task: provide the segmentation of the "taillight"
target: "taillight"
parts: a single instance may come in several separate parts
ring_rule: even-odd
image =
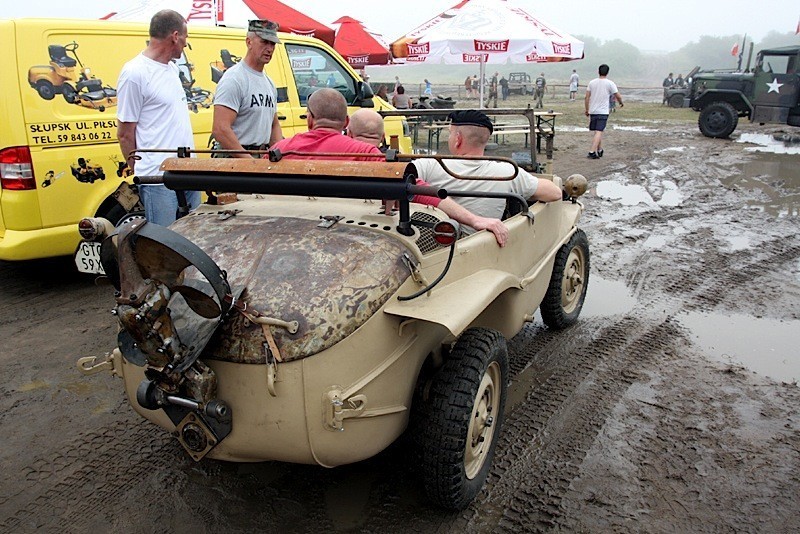
[[[435,224],[433,228],[433,234],[434,240],[441,245],[445,246],[449,246],[459,238],[460,234],[460,229],[459,224],[453,221],[448,220],[444,221],[441,221]]]
[[[31,154],[27,146],[11,147],[0,150],[0,185],[3,189],[10,190],[29,190],[36,189],[36,183],[33,171]]]

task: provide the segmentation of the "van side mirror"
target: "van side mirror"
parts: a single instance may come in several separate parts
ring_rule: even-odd
[[[371,87],[368,82],[358,81],[357,84],[357,96],[354,104],[363,108],[374,108],[374,103],[373,99],[374,95]]]

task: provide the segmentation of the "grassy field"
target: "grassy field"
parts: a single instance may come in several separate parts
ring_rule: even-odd
[[[640,102],[628,100],[623,108],[618,107],[611,119],[616,120],[652,122],[687,122],[696,123],[699,114],[689,108],[672,108],[656,103]],[[544,110],[564,114],[557,119],[557,125],[580,126],[585,126],[588,120],[584,113],[584,103],[582,98],[572,102],[566,99],[556,99],[546,98],[544,102]],[[532,97],[513,95],[506,102],[498,101],[498,107],[521,108],[536,105]],[[456,108],[476,108],[477,100],[461,100],[456,104]]]

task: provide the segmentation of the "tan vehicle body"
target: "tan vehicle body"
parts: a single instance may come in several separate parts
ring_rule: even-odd
[[[305,198],[297,196],[240,195],[240,201],[224,206],[204,206],[169,227],[201,247],[229,278],[232,287],[247,278],[254,308],[269,309],[266,293],[280,293],[286,283],[311,288],[320,280],[305,279],[325,252],[317,249],[306,251],[309,260],[298,268],[286,266],[291,275],[262,287],[256,281],[272,263],[284,261],[279,253],[253,253],[274,232],[266,228],[262,237],[250,228],[283,224],[317,226],[323,216],[334,214],[342,218],[332,226],[342,236],[356,235],[360,240],[342,250],[342,274],[333,271],[323,285],[334,287],[328,299],[327,286],[320,290],[320,303],[315,290],[308,290],[307,302],[276,304],[269,314],[278,320],[300,320],[299,332],[292,337],[282,327],[273,327],[275,354],[283,355],[272,365],[262,351],[261,328],[247,322],[236,323],[211,341],[199,358],[216,375],[214,398],[224,400],[232,415],[232,429],[222,440],[208,433],[209,446],[193,449],[180,437],[183,425],[196,422],[192,414],[178,424],[162,410],[142,407],[136,396],[150,367],[131,364],[117,348],[104,363],[82,358],[78,366],[88,375],[105,368],[122,377],[130,403],[139,414],[178,436],[193,459],[205,457],[240,462],[275,460],[331,467],[363,460],[383,450],[406,430],[425,365],[439,368],[463,333],[486,327],[509,339],[518,333],[546,297],[557,258],[576,233],[583,206],[573,199],[531,205],[528,214],[517,214],[506,220],[510,237],[505,247],[499,248],[492,233],[481,231],[458,240],[450,247],[429,246],[416,225],[409,236],[398,231],[398,217],[379,214],[380,203],[354,198]],[[377,256],[404,254],[419,272],[405,271],[399,285],[373,312],[365,309],[358,291],[382,291],[385,282],[365,250]],[[264,160],[196,160],[187,164],[194,169],[209,165],[274,172],[282,165]],[[487,428],[502,417],[497,408],[506,385],[498,376],[488,382]],[[421,216],[447,222],[447,215],[433,207],[410,204],[411,219]],[[564,273],[578,281],[579,313],[588,277],[588,248],[577,275]],[[482,468],[487,454],[478,444],[484,438],[475,441],[474,470]],[[424,288],[446,270],[441,281],[415,299],[400,300]],[[303,333],[313,349],[297,350],[297,340]],[[308,162],[309,173],[337,163]],[[561,186],[561,178],[550,175],[538,175]],[[456,508],[466,505],[461,501],[439,503]],[[328,229],[301,233],[325,236]],[[359,249],[360,244],[374,241],[374,248]],[[560,305],[563,298],[560,284],[555,296]],[[339,287],[341,276],[352,277]],[[181,160],[168,160],[180,168]],[[492,442],[494,428],[486,437]],[[120,252],[120,271],[124,261]]]

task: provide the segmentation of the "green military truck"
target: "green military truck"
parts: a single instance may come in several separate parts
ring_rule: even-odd
[[[696,74],[692,81],[689,97],[689,106],[700,113],[698,122],[700,131],[707,137],[726,138],[735,130],[740,117],[746,117],[752,122],[786,124],[800,127],[800,45],[763,50],[758,53],[755,68],[751,71],[747,69],[743,72],[701,72]]]

